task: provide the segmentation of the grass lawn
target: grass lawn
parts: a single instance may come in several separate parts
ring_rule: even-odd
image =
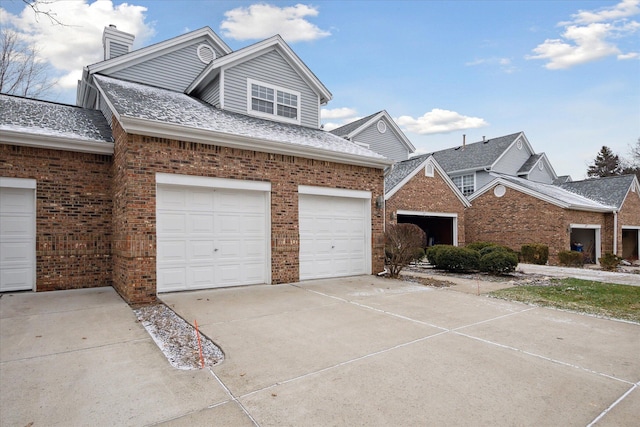
[[[489,293],[495,297],[528,303],[541,306],[547,306],[632,321],[640,324],[640,287],[614,284],[570,278],[564,279],[552,279],[553,286],[518,286]]]

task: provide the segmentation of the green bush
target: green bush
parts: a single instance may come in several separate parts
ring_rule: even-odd
[[[433,245],[435,246],[428,247],[425,252],[426,252],[426,256],[429,263],[435,266],[437,266],[439,253],[445,248],[451,247],[451,245]]]
[[[526,244],[521,246],[521,254],[523,262],[528,263],[541,265],[545,265],[548,261],[549,250],[547,245],[539,244]]]
[[[572,251],[562,251],[558,253],[559,263],[560,265],[572,267],[582,267],[584,264],[584,255],[582,252]]]
[[[495,243],[480,241],[476,242],[474,242],[469,244],[465,246],[466,248],[478,251],[480,251],[485,248],[490,247],[497,246]]]
[[[478,252],[471,249],[452,246],[448,246],[438,250],[435,265],[436,268],[443,269],[452,272],[463,272],[477,270],[479,267],[479,263],[480,257]]]
[[[413,262],[417,262],[421,260],[425,257],[425,249],[421,247],[415,249],[414,258]]]
[[[610,271],[615,271],[617,267],[621,260],[621,258],[617,256],[612,253],[607,253],[599,259],[600,265],[603,270]]]
[[[487,246],[478,251],[480,252],[479,253],[481,258],[485,255],[495,252],[502,252],[515,253],[513,250],[507,247],[500,245],[493,245],[491,246]]]
[[[518,264],[518,256],[512,251],[510,252],[504,249],[502,250],[495,250],[487,253],[480,258],[479,267],[481,271],[496,274],[505,274],[514,272]]]

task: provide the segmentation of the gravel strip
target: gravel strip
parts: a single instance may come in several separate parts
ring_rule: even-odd
[[[192,370],[202,368],[197,337],[195,328],[179,316],[164,304],[156,304],[135,309],[134,313],[174,368],[185,370]],[[204,366],[208,368],[224,361],[224,355],[220,348],[200,332]]]

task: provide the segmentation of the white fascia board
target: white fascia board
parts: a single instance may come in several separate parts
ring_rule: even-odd
[[[28,178],[18,178],[0,177],[0,187],[10,188],[33,189],[37,189],[37,180]]]
[[[313,186],[305,185],[298,185],[298,194],[315,195],[337,197],[353,198],[371,200],[373,194],[369,191],[346,189],[342,189],[330,187]]]
[[[596,207],[577,205],[563,202],[560,200],[547,196],[538,192],[518,185],[506,180],[500,178],[496,178],[474,193],[469,197],[469,201],[473,202],[477,198],[488,191],[496,185],[500,184],[506,187],[520,192],[564,209],[603,213],[612,212],[616,209],[615,208],[606,206]]]
[[[289,63],[320,97],[321,103],[325,103],[332,99],[332,94],[324,85],[290,48],[278,34],[270,38],[216,59],[210,63],[200,75],[188,88],[186,92],[188,94],[197,88],[202,82],[206,81],[206,76],[215,69],[223,69],[247,61],[276,49],[282,53],[285,60]]]
[[[439,212],[421,211],[401,210],[397,210],[396,213],[398,215],[422,216],[444,217],[449,218],[458,218],[458,213]]]
[[[331,152],[319,148],[299,146],[288,143],[248,137],[173,124],[157,121],[121,116],[119,122],[127,133],[137,134],[161,138],[200,143],[208,145],[214,145],[246,150],[308,158],[325,161],[382,169],[394,162],[388,159],[369,158],[349,153]]]
[[[211,188],[217,188],[271,192],[271,183],[267,181],[253,181],[238,179],[234,179],[211,177],[162,173],[156,173],[156,184],[176,185],[187,186]]]
[[[112,155],[114,151],[114,144],[109,142],[90,141],[81,139],[51,135],[35,134],[18,131],[6,130],[0,131],[0,143],[21,146],[79,152],[95,154]]]
[[[127,67],[160,55],[169,50],[174,50],[182,46],[190,43],[202,37],[209,38],[212,43],[218,45],[226,54],[230,54],[232,51],[228,45],[207,26],[198,30],[146,47],[138,49],[124,55],[94,64],[88,66],[87,69],[91,74],[103,71],[107,71],[114,72]]]

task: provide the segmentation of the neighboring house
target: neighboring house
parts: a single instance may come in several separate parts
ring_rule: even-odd
[[[383,212],[376,202],[384,197],[383,174],[392,161],[368,149],[320,129],[320,107],[330,101],[332,95],[278,35],[234,52],[208,27],[132,52],[133,36],[109,26],[104,34],[105,61],[85,67],[76,97],[79,108],[0,95],[0,192],[3,224],[10,224],[19,236],[2,234],[2,290],[34,289],[42,290],[111,285],[131,304],[154,301],[158,292],[265,283],[284,283],[307,279],[376,273],[383,269]]]
[[[426,233],[426,246],[438,244],[465,245],[465,210],[471,206],[469,202],[448,176],[432,155],[421,155],[395,164],[385,178],[385,221],[389,223],[412,223],[421,227]]]
[[[407,160],[411,154],[415,151],[415,148],[409,140],[386,111],[383,110],[330,131],[335,135],[339,136],[369,149],[395,161],[400,161]]]
[[[637,224],[640,217],[640,204],[638,200],[637,179],[630,184],[628,177],[619,177],[620,188],[627,184],[628,195],[599,200],[579,194],[577,191],[550,184],[539,183],[516,177],[492,173],[493,180],[468,198],[472,204],[466,215],[466,237],[468,242],[479,241],[489,241],[502,244],[517,250],[524,244],[533,243],[542,243],[549,246],[549,263],[554,264],[558,263],[558,252],[579,249],[583,251],[587,262],[596,263],[604,253],[620,252],[621,220],[620,205],[624,211],[623,219],[626,229]],[[603,190],[615,187],[604,185]]]
[[[616,208],[614,214],[613,223],[616,230],[614,235],[613,252],[626,260],[635,261],[639,260],[640,246],[640,185],[635,175],[625,175],[620,176],[583,180],[584,181],[567,182],[560,184],[561,188]]]
[[[551,184],[558,177],[544,153],[536,154],[523,132],[504,136],[467,144],[463,140],[463,145],[433,153],[434,157],[465,196],[469,196],[492,180],[491,172],[520,177],[537,182]]]

